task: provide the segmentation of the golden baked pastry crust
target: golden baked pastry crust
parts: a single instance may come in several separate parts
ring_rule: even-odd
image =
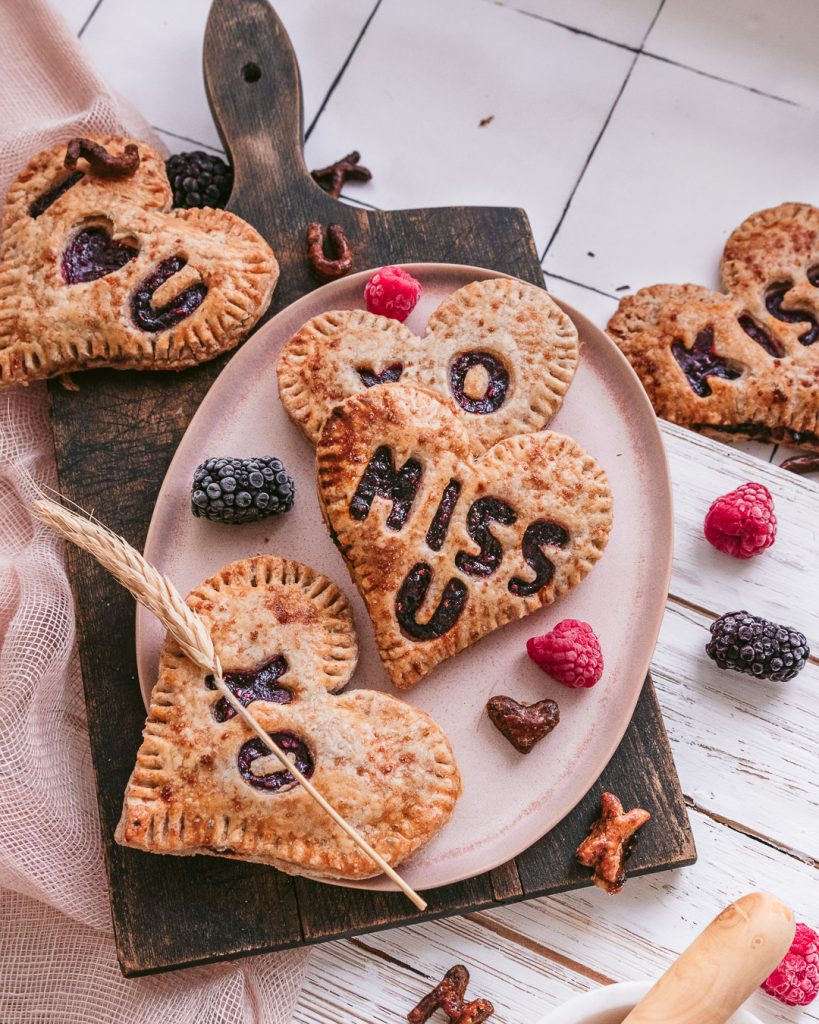
[[[293,693],[290,704],[255,699],[249,706],[265,730],[293,735],[305,743],[314,762],[313,784],[391,865],[399,864],[427,843],[449,819],[460,792],[460,776],[447,738],[428,715],[387,694],[365,690],[333,695],[350,680],[357,658],[357,643],[348,601],[330,581],[306,566],[274,557],[260,556],[230,564],[191,593],[187,602],[208,624],[225,673],[253,669],[282,654],[288,666],[276,683]],[[170,639],[166,643],[135,768],[127,788],[116,841],[155,853],[185,854],[210,853],[270,864],[286,872],[320,878],[363,879],[379,871],[298,785],[270,792],[246,781],[239,769],[239,753],[254,736],[237,716],[217,722],[218,691],[208,688],[205,677]],[[262,757],[253,762],[257,771],[279,772],[278,761],[262,765]]]
[[[819,209],[805,204],[788,203],[753,214],[729,236],[722,258],[721,275],[727,294],[695,285],[654,285],[622,299],[607,328],[638,374],[659,416],[726,441],[757,439],[819,450]],[[694,369],[694,384],[679,362],[692,361],[697,348],[701,349],[701,369]],[[717,366],[716,373],[703,373],[709,366]],[[709,354],[722,364],[708,363]]]
[[[137,142],[141,162],[132,178],[108,179],[94,176],[82,160],[77,167],[84,176],[35,217],[30,206],[70,175],[64,166],[65,144],[36,155],[11,185],[5,210],[3,247],[0,259],[0,388],[93,367],[178,370],[210,359],[236,346],[267,309],[278,278],[278,265],[270,247],[251,226],[229,212],[213,209],[171,210],[171,192],[161,156],[143,142]],[[95,279],[69,284],[62,273],[63,255],[81,231],[100,228],[114,240],[139,250],[124,266]],[[206,286],[207,292],[198,307],[168,328],[147,330],[137,327],[132,308],[133,295],[164,261],[177,256],[186,263],[154,291],[152,307],[169,305],[191,287]],[[134,140],[113,136],[94,139],[115,154]]]
[[[575,371],[578,359],[578,335],[573,323],[542,289],[505,277],[470,283],[447,298],[433,313],[421,339],[398,321],[359,310],[332,311],[310,319],[282,349],[278,364],[279,391],[286,410],[314,445],[332,408],[351,395],[367,390],[360,369],[377,377],[392,369],[387,379],[430,389],[444,396],[469,433],[474,451],[484,450],[505,436],[542,429],[558,410]],[[492,412],[473,412],[465,408],[475,403],[455,399],[451,382],[455,360],[464,353],[480,353],[498,362],[508,377],[502,402]],[[477,366],[470,381],[462,372],[463,384],[478,397],[486,392],[488,371]]]
[[[472,456],[468,432],[445,400],[431,391],[399,384],[386,384],[347,399],[330,414],[317,448],[319,494],[325,518],[372,617],[378,649],[393,683],[402,690],[413,686],[438,664],[495,629],[553,602],[586,577],[606,546],[612,520],[612,500],[605,472],[575,441],[548,431],[519,435],[500,441],[479,457]],[[390,459],[394,473],[405,474],[396,491],[372,486],[374,466],[383,468]],[[442,496],[454,481],[460,488],[445,529],[441,527]],[[429,570],[414,572],[421,563]]]

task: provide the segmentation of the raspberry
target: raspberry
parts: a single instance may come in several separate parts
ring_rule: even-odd
[[[716,499],[711,505],[705,517],[704,530],[706,538],[717,549],[739,559],[748,559],[773,545],[776,535],[777,524],[772,496],[763,484],[750,482],[742,485],[731,492]]]
[[[527,642],[527,652],[530,658],[545,672],[561,683],[572,688],[591,687],[601,679],[603,668],[603,659],[598,638],[589,624],[578,620],[566,619],[557,624],[551,632],[539,637],[532,637]]]
[[[795,937],[786,957],[761,986],[764,991],[787,1005],[796,1006],[806,1006],[814,1000],[819,992],[819,934],[804,923],[797,923]]]
[[[405,321],[416,305],[420,297],[421,291],[421,284],[407,272],[396,266],[386,266],[375,272],[365,286],[366,307],[369,312],[393,318],[401,322]]]

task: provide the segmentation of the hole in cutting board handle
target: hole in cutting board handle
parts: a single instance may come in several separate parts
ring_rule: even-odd
[[[247,83],[255,83],[261,78],[261,69],[255,62],[248,62],[241,68],[243,80]]]

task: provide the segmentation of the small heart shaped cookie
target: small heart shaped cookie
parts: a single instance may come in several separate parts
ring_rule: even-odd
[[[722,440],[780,442],[819,451],[819,209],[805,204],[788,203],[752,215],[729,236],[722,258],[721,275],[727,294],[692,284],[651,286],[623,299],[607,328],[638,374],[659,416]]]
[[[0,386],[17,385],[91,367],[177,370],[208,360],[236,346],[265,311],[278,278],[278,266],[270,247],[252,227],[229,212],[213,209],[171,210],[171,193],[162,158],[146,144],[118,137],[105,137],[94,140],[112,155],[124,153],[126,145],[136,146],[139,156],[135,171],[124,177],[107,177],[90,162],[80,161],[72,171],[65,166],[66,145],[36,155],[12,184],[7,199],[0,270]]]
[[[528,754],[537,743],[553,730],[559,722],[559,711],[557,703],[547,698],[531,705],[522,704],[508,696],[498,695],[491,698],[487,704],[487,712],[491,721],[506,739],[522,754]]]
[[[468,430],[443,398],[425,389],[389,383],[348,399],[332,411],[317,446],[319,496],[330,530],[369,609],[380,655],[395,686],[411,688],[439,663],[497,628],[542,607],[577,585],[590,571],[606,545],[612,521],[612,500],[605,472],[576,442],[560,434],[541,432],[506,438],[477,458],[472,455]]]
[[[480,452],[504,437],[542,429],[556,413],[575,372],[578,358],[578,336],[575,326],[543,289],[513,279],[497,278],[472,283],[450,295],[433,313],[422,338],[397,321],[360,310],[331,311],[307,322],[282,350],[278,364],[279,392],[287,412],[315,445],[331,409],[346,398],[381,383],[398,382],[426,387],[444,396],[469,433],[474,450]]]
[[[230,564],[188,596],[188,603],[209,627],[229,687],[318,789],[391,865],[399,864],[427,843],[449,819],[460,792],[460,777],[448,740],[428,715],[386,694],[364,690],[335,695],[350,679],[357,660],[357,642],[347,599],[329,580],[303,565],[267,555]],[[127,788],[116,838],[119,843],[156,853],[188,854],[209,853],[269,864],[287,872],[319,878],[363,879],[379,871],[296,783],[213,688],[211,682],[169,638],[165,646],[136,765]]]

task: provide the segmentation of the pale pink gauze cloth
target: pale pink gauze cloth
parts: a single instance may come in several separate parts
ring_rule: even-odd
[[[4,1024],[284,1024],[290,1019],[301,985],[308,954],[300,950],[135,980],[122,978],[115,957],[82,690],[75,648],[74,613],[61,542],[34,522],[26,506],[33,496],[29,476],[42,485],[55,486],[55,468],[44,385],[0,393],[0,1021]],[[41,0],[0,0],[0,197],[32,155],[76,135],[119,132],[152,141],[149,127],[110,93],[88,65],[77,41],[60,17]],[[222,904],[213,912],[230,913]]]

